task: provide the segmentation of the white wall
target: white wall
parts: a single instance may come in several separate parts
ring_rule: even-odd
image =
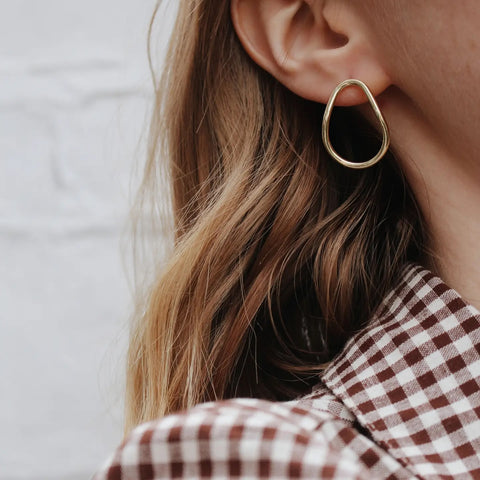
[[[119,239],[126,220],[133,166],[142,160],[143,146],[141,135],[151,98],[151,86],[146,57],[146,31],[155,0],[0,0],[0,407],[0,479],[88,479],[120,441],[122,417],[123,361],[130,297],[121,256]]]

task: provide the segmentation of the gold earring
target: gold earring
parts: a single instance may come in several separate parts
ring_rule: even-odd
[[[390,143],[390,135],[388,127],[375,99],[373,95],[365,83],[356,79],[348,79],[339,84],[333,92],[327,104],[324,115],[322,125],[322,137],[324,145],[329,154],[339,163],[346,167],[354,169],[363,169],[368,168],[376,164],[384,157],[388,150]],[[334,149],[331,143],[329,132],[330,125],[330,121],[335,101],[339,93],[348,86],[357,86],[363,89],[382,128],[383,138],[380,150],[374,157],[367,161],[359,163],[349,161],[340,156]]]

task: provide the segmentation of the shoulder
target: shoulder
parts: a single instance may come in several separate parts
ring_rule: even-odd
[[[278,403],[252,399],[237,399],[203,404],[182,413],[167,416],[159,420],[143,424],[136,428],[118,449],[102,470],[95,476],[95,480],[146,480],[179,478],[183,479],[204,478],[208,479],[243,478],[342,478],[347,479],[366,478],[367,470],[352,452],[340,446],[334,439],[345,437],[350,443],[353,432],[352,424],[325,410],[312,409],[309,402],[296,402]]]

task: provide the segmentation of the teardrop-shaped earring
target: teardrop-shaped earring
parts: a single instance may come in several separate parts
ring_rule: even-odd
[[[327,104],[324,115],[322,125],[322,137],[324,145],[329,154],[339,163],[346,167],[354,169],[363,169],[368,168],[376,164],[384,157],[388,150],[390,143],[390,136],[388,127],[375,99],[373,95],[365,83],[356,79],[349,79],[340,83],[333,92]],[[330,121],[335,101],[339,93],[348,86],[357,86],[363,89],[382,128],[383,138],[380,150],[374,157],[367,161],[359,163],[352,162],[340,156],[334,149],[331,143],[329,132],[330,125]]]

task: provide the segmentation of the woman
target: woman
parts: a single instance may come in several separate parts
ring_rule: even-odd
[[[479,151],[480,7],[471,0],[404,0],[182,0],[162,88],[159,92],[151,133],[152,149],[145,176],[146,189],[157,177],[160,146],[168,148],[175,229],[175,251],[153,287],[134,328],[129,352],[126,439],[97,478],[119,479],[184,478],[480,478],[480,248],[480,170]],[[342,88],[346,79],[362,80]],[[330,101],[334,114],[324,107]]]

